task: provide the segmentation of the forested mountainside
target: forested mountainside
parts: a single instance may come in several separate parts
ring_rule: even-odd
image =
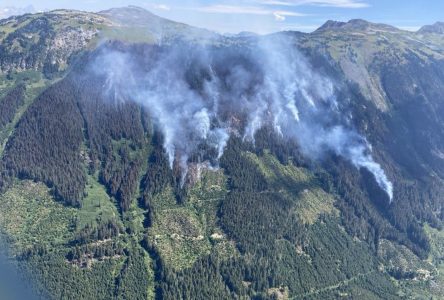
[[[13,266],[34,289],[37,297],[48,299],[440,299],[444,297],[444,198],[444,39],[441,22],[411,33],[386,25],[351,19],[348,23],[329,21],[313,33],[283,32],[268,36],[226,36],[163,19],[135,6],[94,13],[63,10],[12,17],[0,21],[0,117],[1,161],[0,230]],[[294,97],[308,102],[281,102],[281,98]]]

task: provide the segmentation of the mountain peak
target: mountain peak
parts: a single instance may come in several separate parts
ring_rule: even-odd
[[[444,22],[437,22],[432,25],[428,25],[424,26],[419,29],[418,33],[431,33],[440,34],[444,34]]]
[[[347,23],[345,22],[331,20],[328,20],[320,27],[315,31],[322,31],[334,29],[341,28]]]
[[[362,19],[352,19],[351,21],[345,22],[329,20],[316,30],[316,32],[329,31],[367,31],[371,30],[386,31],[400,31],[395,27],[384,24],[373,23]]]
[[[98,14],[104,16],[113,21],[121,25],[128,26],[144,26],[156,24],[170,24],[168,25],[181,24],[158,16],[143,8],[136,6],[131,5],[126,7],[114,8],[99,12]]]
[[[140,35],[148,35],[150,40],[159,43],[163,43],[180,38],[188,40],[200,40],[198,41],[208,40],[219,36],[205,29],[198,28],[185,24],[166,19],[156,15],[145,9],[137,6],[126,6],[128,7],[114,8],[99,12],[99,15],[113,22],[116,28],[120,28],[122,31],[124,36],[128,36],[128,28],[133,28],[129,30],[131,31],[135,30]],[[139,29],[143,29],[141,33]]]

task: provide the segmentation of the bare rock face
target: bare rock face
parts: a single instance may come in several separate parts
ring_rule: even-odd
[[[167,20],[156,16],[143,9],[135,7],[120,8],[97,13],[92,13],[69,10],[58,10],[44,13],[30,14],[19,16],[13,16],[0,21],[0,73],[17,72],[32,70],[41,71],[47,76],[65,69],[74,55],[84,50],[92,48],[99,42],[103,40],[127,39],[128,33],[135,31],[142,33],[136,37],[146,42],[165,43],[181,38],[185,38],[189,40],[198,40],[215,38],[220,36],[212,32]]]
[[[96,35],[99,31],[96,29],[92,29],[88,30],[83,28],[79,28],[67,27],[58,32],[54,38],[49,45],[48,50],[48,54],[47,58],[48,62],[52,65],[62,66],[66,65],[67,61],[72,54],[82,50],[87,47],[89,43]]]
[[[62,10],[42,14],[26,15],[11,18],[0,21],[0,73],[6,73],[12,71],[41,70],[47,75],[65,69],[73,55],[85,49],[99,32],[99,26],[110,24],[104,17],[89,13]]]

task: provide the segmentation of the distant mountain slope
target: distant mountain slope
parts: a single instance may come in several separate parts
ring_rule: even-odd
[[[46,299],[389,299],[444,298],[443,279],[444,163],[444,40],[439,23],[415,33],[361,20],[327,23],[311,34],[284,32],[263,37],[247,33],[226,37],[156,16],[145,10],[134,6],[93,13],[64,10],[0,19],[0,188],[0,231],[9,243],[11,256],[32,282],[39,296]],[[248,116],[248,109],[258,106],[290,86],[305,87],[292,97],[307,98],[320,86],[330,99],[312,99],[321,110],[326,106],[336,112],[325,116],[322,122],[350,127],[372,148],[368,151],[395,185],[392,202],[368,168],[357,168],[355,163],[330,148],[319,160],[303,151],[302,142],[277,133],[272,109],[261,113],[272,121],[262,123]],[[161,121],[181,124],[176,111],[183,111],[191,121],[180,132],[184,141],[198,141],[200,145],[178,148],[170,158],[165,145],[169,137],[158,118],[161,113],[134,96],[133,91],[121,93],[120,87],[140,88],[142,99],[150,97],[150,92],[165,92],[155,101],[170,104],[168,96],[177,87],[180,99],[205,101],[207,93],[224,99],[220,102],[231,107],[216,107],[222,117],[205,123],[205,111],[184,101],[179,105],[166,105],[172,116]],[[276,86],[275,77],[287,82],[285,67],[273,60],[273,74],[262,71],[266,61],[258,59],[259,46],[279,39],[294,50],[301,81]],[[215,137],[204,142],[195,136],[219,128],[224,121],[230,130],[220,155],[215,147]],[[264,125],[254,134],[254,144],[244,134],[249,123]],[[285,107],[303,118],[312,108],[297,112],[287,102]],[[318,137],[312,134],[303,141],[316,144]],[[181,157],[186,157],[187,172],[183,173]],[[333,92],[330,96],[324,78],[328,78]],[[180,152],[190,151],[188,158]]]
[[[217,34],[204,29],[200,29],[184,24],[171,21],[157,16],[142,8],[134,6],[130,6],[126,8],[120,8],[99,12],[99,14],[114,22],[114,23],[119,29],[126,28],[131,28],[136,29],[138,34],[144,34],[140,32],[142,28],[146,31],[145,35],[149,32],[156,43],[167,43],[179,37],[190,39],[203,39],[216,38]]]
[[[444,22],[436,22],[435,24],[431,25],[427,25],[422,27],[418,32],[419,33],[429,33],[444,34]]]
[[[129,6],[125,8],[114,8],[97,13],[104,16],[113,21],[120,26],[129,26],[127,27],[136,26],[147,27],[152,26],[156,27],[165,28],[170,27],[172,30],[175,29],[190,27],[190,26],[159,17],[144,9],[136,6]]]
[[[317,31],[336,30],[341,30],[346,32],[355,31],[381,31],[396,32],[400,30],[395,27],[389,25],[383,24],[377,24],[373,23],[360,19],[354,19],[347,22],[343,22],[335,21],[330,20],[317,29]]]

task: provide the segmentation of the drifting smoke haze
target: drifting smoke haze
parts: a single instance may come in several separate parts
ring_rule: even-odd
[[[378,184],[392,200],[393,188],[381,166],[372,159],[370,144],[352,128],[342,112],[341,103],[337,101],[335,87],[331,80],[314,72],[308,62],[285,37],[275,35],[256,39],[240,44],[225,46],[205,46],[178,42],[172,46],[151,46],[135,56],[130,49],[105,46],[100,49],[92,66],[94,73],[104,78],[106,96],[123,101],[136,101],[148,109],[155,124],[164,136],[164,146],[171,168],[175,163],[179,165],[185,177],[190,157],[205,146],[211,164],[216,167],[231,134],[235,134],[253,143],[255,134],[262,127],[270,125],[279,136],[297,141],[305,155],[313,159],[319,159],[329,152],[345,158],[358,168],[366,168],[374,175]]]

